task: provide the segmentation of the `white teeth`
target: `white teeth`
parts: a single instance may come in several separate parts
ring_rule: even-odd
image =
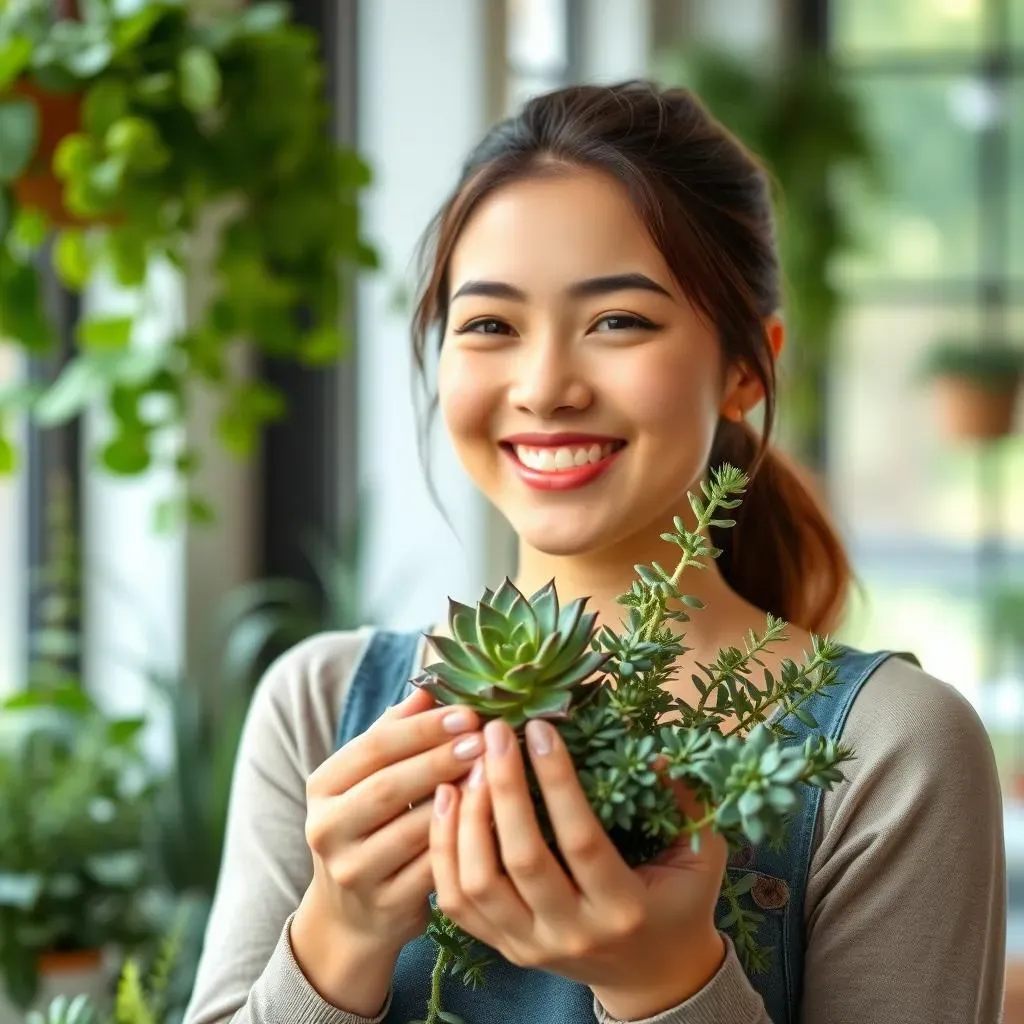
[[[532,469],[545,472],[555,472],[599,462],[610,455],[616,448],[615,443],[595,444],[588,447],[563,446],[556,449],[548,447],[540,448],[521,446],[515,446],[516,455],[523,464]]]

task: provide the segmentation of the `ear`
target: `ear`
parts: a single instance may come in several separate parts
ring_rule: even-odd
[[[764,397],[764,389],[758,377],[745,364],[737,363],[728,369],[719,413],[725,418],[734,422],[740,422]],[[785,340],[785,326],[780,317],[774,314],[765,321],[765,334],[774,359],[779,359]]]

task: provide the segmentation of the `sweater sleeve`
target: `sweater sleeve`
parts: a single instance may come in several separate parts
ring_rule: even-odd
[[[346,690],[367,637],[362,631],[315,636],[285,654],[268,671],[254,695],[236,759],[220,875],[208,923],[196,981],[183,1024],[376,1024],[387,1013],[372,1019],[352,1015],[322,1000],[296,964],[289,939],[290,921],[312,877],[312,861],[304,838],[306,809],[305,788],[308,775],[333,752],[334,732]]]
[[[853,747],[858,760],[844,765],[845,781],[823,796],[805,899],[806,946],[800,1020],[803,1024],[931,1024],[938,1021],[990,1024],[1000,1019],[1005,961],[1006,880],[1001,793],[990,740],[975,710],[956,690],[906,662],[890,659],[865,683],[852,707],[842,738]],[[727,956],[712,981],[688,1001],[640,1024],[772,1024],[762,1001],[746,977],[729,940]],[[620,1024],[595,1003],[599,1024]]]

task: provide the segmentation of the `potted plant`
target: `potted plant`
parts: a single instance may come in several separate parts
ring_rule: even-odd
[[[105,987],[104,954],[116,947],[131,948],[153,933],[143,898],[148,870],[143,850],[143,827],[153,782],[140,744],[141,718],[107,718],[80,688],[66,685],[48,691],[31,690],[8,699],[0,707],[0,983],[9,1003],[22,1008],[68,984],[100,991]]]
[[[956,439],[991,440],[1006,436],[1012,430],[1016,409],[1017,398],[1024,369],[1024,349],[996,342],[974,342],[950,340],[937,345],[927,356],[924,365],[925,376],[933,381],[945,432]]]
[[[252,2],[237,10],[201,18],[180,0],[80,0],[73,9],[47,0],[0,0],[0,341],[36,353],[48,351],[54,339],[42,302],[38,252],[53,232],[52,262],[63,284],[76,292],[103,275],[132,294],[135,305],[122,315],[90,312],[76,326],[73,357],[45,390],[18,388],[0,396],[0,468],[13,465],[13,445],[2,433],[3,413],[28,408],[41,426],[62,423],[95,403],[109,412],[110,431],[98,448],[101,461],[113,473],[136,474],[159,462],[186,476],[196,469],[200,453],[168,442],[185,434],[161,429],[182,425],[194,387],[211,388],[221,403],[216,429],[221,442],[241,457],[253,451],[263,426],[286,414],[283,395],[238,367],[237,350],[249,343],[261,354],[311,367],[330,365],[346,352],[340,317],[347,297],[344,270],[375,265],[375,253],[361,237],[358,196],[371,174],[356,152],[332,142],[324,91],[325,73],[315,34],[291,22],[289,4]],[[203,278],[203,301],[189,302],[194,312],[163,345],[133,346],[135,324],[146,303],[147,269],[156,260]],[[186,501],[181,510],[202,517],[205,509]]]

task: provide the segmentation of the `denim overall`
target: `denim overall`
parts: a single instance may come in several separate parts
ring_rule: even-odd
[[[804,948],[803,902],[822,790],[807,786],[802,808],[791,818],[786,847],[778,854],[764,847],[741,849],[732,855],[727,871],[734,882],[751,873],[757,876],[754,885],[739,899],[746,907],[764,916],[756,937],[758,945],[771,947],[769,971],[749,977],[752,985],[761,996],[773,1024],[799,1024]],[[507,1021],[517,1024],[594,1024],[593,997],[588,987],[540,970],[518,968],[496,955],[498,961],[487,968],[485,986],[472,992],[457,978],[445,975],[441,1005],[471,1024],[496,1024]],[[410,693],[409,679],[419,670],[414,662],[422,634],[375,630],[358,666],[338,726],[337,747],[363,732],[389,707]],[[796,735],[789,743],[802,744],[811,731],[838,740],[859,688],[882,662],[892,656],[913,657],[892,652],[864,653],[844,647],[837,663],[837,684],[803,704],[818,721],[819,730],[811,730],[790,715],[785,726]],[[394,995],[385,1024],[404,1024],[424,1017],[436,947],[431,939],[420,937],[408,944],[400,954],[394,978]],[[728,911],[723,899],[715,912],[720,921]]]

